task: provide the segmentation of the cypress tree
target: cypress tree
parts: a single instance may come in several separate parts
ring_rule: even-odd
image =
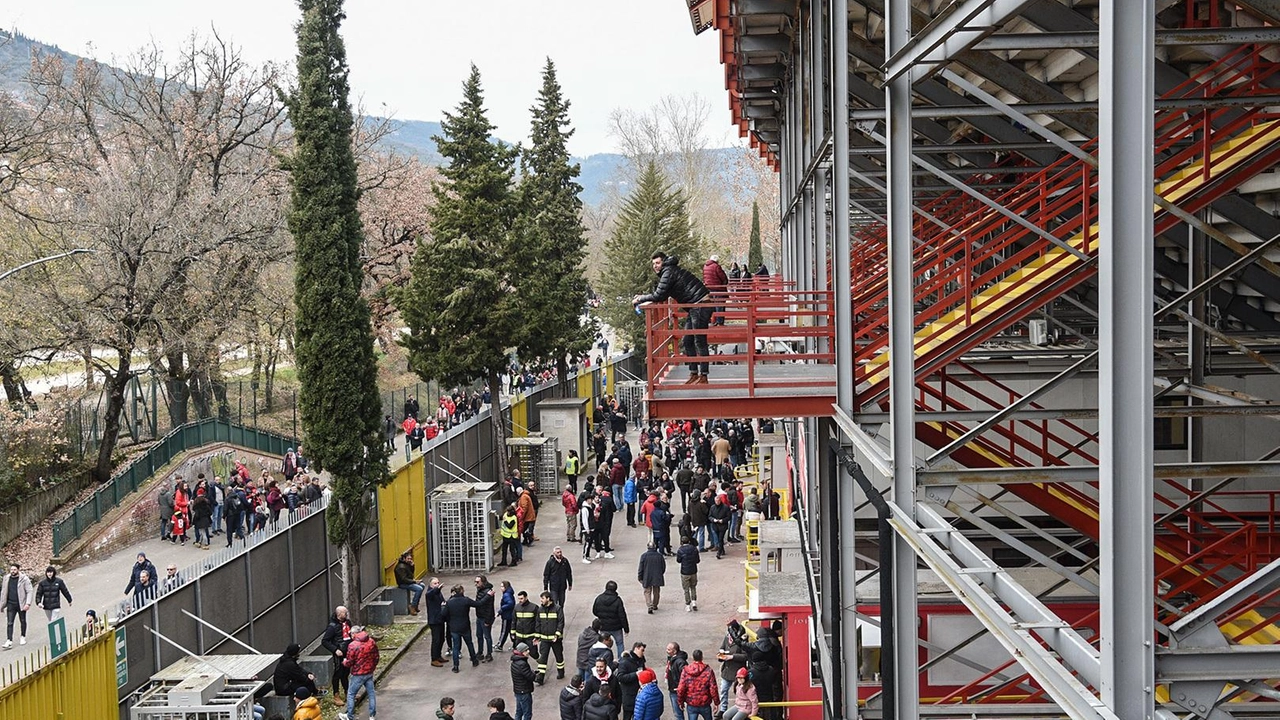
[[[499,475],[506,476],[505,427],[500,409],[500,373],[506,369],[509,350],[519,347],[525,328],[516,280],[520,258],[513,228],[517,208],[512,187],[517,150],[490,140],[493,126],[486,117],[479,70],[473,65],[463,88],[463,98],[454,114],[446,113],[442,125],[443,136],[433,138],[447,163],[440,171],[447,181],[432,187],[436,199],[429,238],[420,239],[411,263],[411,279],[399,298],[400,311],[410,331],[401,341],[408,351],[410,368],[421,377],[449,384],[469,382],[479,375],[489,380],[493,424]]]
[[[758,202],[753,201],[752,220],[748,257],[748,267],[753,274],[763,263],[763,256]]]
[[[636,188],[623,204],[612,234],[605,244],[606,268],[600,279],[603,315],[609,324],[638,349],[645,349],[644,318],[634,311],[630,301],[634,295],[651,292],[658,278],[651,269],[651,257],[654,252],[663,251],[680,259],[683,267],[698,273],[701,241],[693,232],[687,209],[687,199],[683,192],[669,185],[654,162],[650,161],[644,167],[638,179]],[[695,263],[697,267],[690,268],[688,263]]]
[[[369,310],[361,295],[362,271],[359,257],[363,233],[357,207],[357,173],[352,144],[353,117],[349,103],[348,69],[339,27],[345,17],[341,0],[299,0],[303,18],[297,27],[297,89],[286,99],[295,140],[294,154],[286,160],[291,182],[291,202],[286,219],[296,247],[296,360],[300,385],[299,404],[303,433],[316,469],[330,472],[331,506],[327,514],[328,539],[340,548],[343,563],[342,596],[354,618],[359,615],[359,549],[373,521],[372,490],[389,480],[381,424],[381,401],[377,386],[374,343]]]
[[[588,287],[583,270],[585,258],[585,228],[581,222],[582,203],[578,196],[582,189],[575,179],[580,173],[580,165],[571,162],[566,143],[573,133],[568,115],[569,101],[563,98],[554,63],[548,57],[543,73],[543,84],[532,113],[531,145],[523,156],[524,175],[519,190],[519,252],[523,256],[519,284],[526,314],[525,326],[530,332],[522,345],[527,355],[555,359],[562,389],[568,377],[567,356],[577,357],[589,350],[594,339],[595,326],[581,321]]]

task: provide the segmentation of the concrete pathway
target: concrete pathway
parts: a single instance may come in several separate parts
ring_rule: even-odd
[[[539,542],[524,550],[526,560],[515,569],[501,568],[487,577],[497,587],[504,578],[534,597],[542,591],[541,574],[543,565],[556,543],[573,559],[574,589],[568,593],[566,612],[566,664],[571,673],[576,662],[576,637],[592,620],[591,605],[608,580],[616,580],[626,605],[632,630],[625,642],[645,641],[648,664],[662,679],[666,643],[676,640],[686,652],[701,648],[718,674],[719,664],[713,660],[729,617],[747,618],[737,612],[744,603],[745,544],[731,545],[725,558],[716,561],[714,553],[703,554],[699,576],[699,612],[685,612],[680,586],[679,569],[673,558],[668,558],[666,581],[659,610],[652,616],[646,613],[642,590],[636,579],[638,559],[648,540],[645,528],[627,528],[624,515],[618,514],[613,535],[616,559],[602,559],[587,565],[581,562],[581,545],[563,542],[566,519],[558,507],[545,504],[538,523]],[[378,719],[383,720],[432,720],[442,695],[457,699],[456,720],[487,720],[486,702],[493,697],[503,697],[513,714],[514,704],[509,668],[510,651],[494,655],[494,662],[471,668],[464,654],[459,674],[452,673],[449,666],[431,667],[429,632],[413,647],[378,688]],[[545,685],[534,690],[534,718],[558,718],[558,696],[567,681],[557,681],[553,672]],[[460,582],[472,594],[474,574],[459,576],[440,576],[446,587]],[[359,718],[367,717],[367,708],[360,708]]]

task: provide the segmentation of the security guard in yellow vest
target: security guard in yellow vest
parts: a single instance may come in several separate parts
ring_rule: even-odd
[[[501,519],[499,531],[501,540],[501,549],[502,559],[498,566],[508,566],[508,553],[510,553],[510,566],[518,566],[519,559],[518,540],[519,536],[518,521],[514,505],[509,505]]]
[[[522,642],[527,643],[531,649],[530,657],[536,657],[535,648],[540,636],[537,631],[537,621],[538,605],[530,601],[525,591],[519,591],[516,597],[517,601],[514,608],[514,618],[512,630],[513,644],[518,645]]]
[[[565,673],[564,652],[563,648],[564,618],[562,608],[555,603],[550,592],[544,590],[541,594],[541,602],[537,609],[535,631],[540,641],[540,652],[538,658],[538,667],[535,680],[540,685],[544,684],[548,661],[553,651],[556,659],[557,679],[564,679]]]
[[[568,479],[568,483],[574,495],[576,495],[578,491],[577,479],[581,471],[581,461],[576,450],[569,450],[564,465],[564,471]]]

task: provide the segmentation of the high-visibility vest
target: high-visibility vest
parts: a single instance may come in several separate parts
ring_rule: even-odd
[[[500,532],[500,537],[514,539],[518,537],[518,519],[513,515],[508,514],[503,516],[501,523]]]
[[[580,462],[580,459],[576,457],[569,457],[565,463],[565,474],[571,476],[575,476],[579,474],[580,470],[579,466]]]

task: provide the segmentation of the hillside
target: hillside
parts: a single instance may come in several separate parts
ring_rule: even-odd
[[[24,91],[23,81],[29,68],[31,53],[35,51],[61,56],[69,70],[82,57],[48,44],[33,40],[20,34],[0,30],[0,92],[20,93]],[[623,179],[626,161],[622,155],[614,153],[600,153],[573,159],[581,165],[582,172],[578,182],[583,186],[581,197],[585,205],[597,206],[607,198],[625,195],[628,191]],[[441,133],[440,123],[435,121],[392,119],[393,131],[381,142],[387,149],[417,158],[428,165],[439,165],[443,160],[432,137]],[[727,180],[732,174],[732,169],[741,151],[733,147],[708,150],[714,156],[720,175]],[[381,118],[369,118],[368,122],[379,122]]]

